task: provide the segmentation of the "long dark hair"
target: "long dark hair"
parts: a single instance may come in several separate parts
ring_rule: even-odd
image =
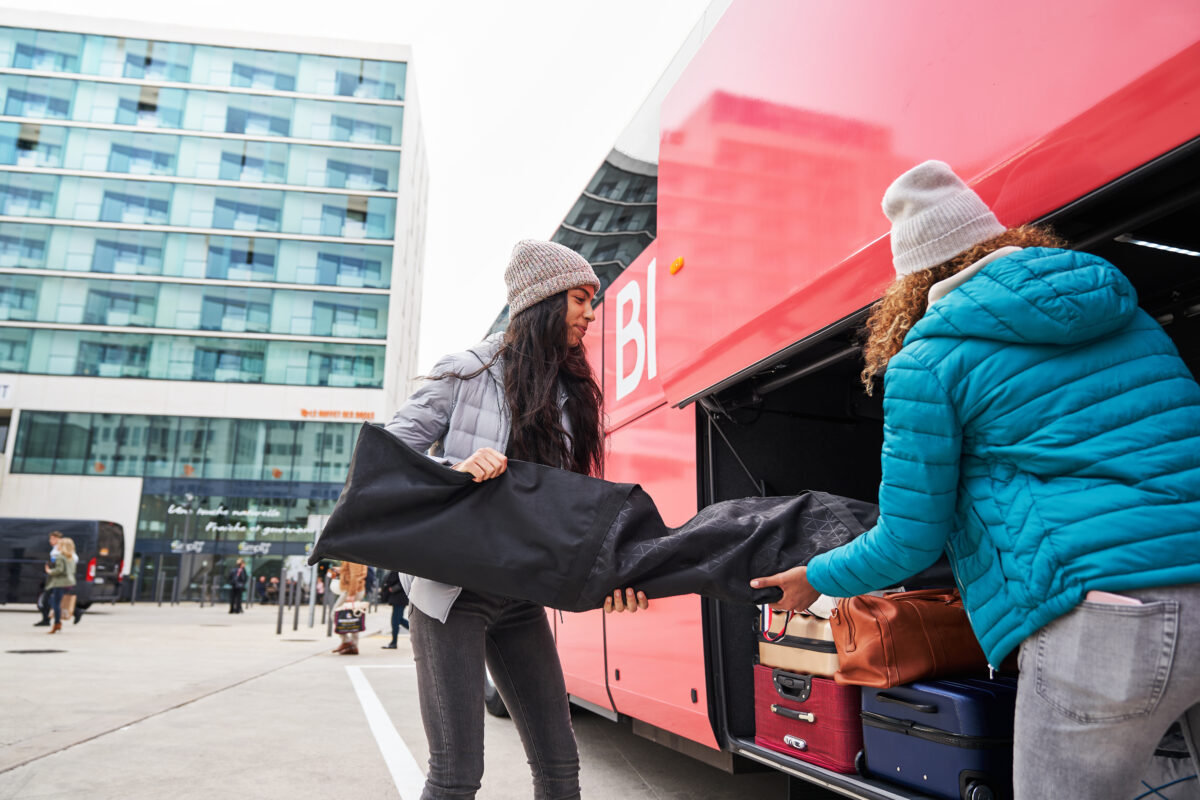
[[[511,319],[502,345],[493,358],[476,370],[465,374],[450,373],[428,376],[432,380],[451,378],[470,380],[485,372],[499,360],[503,363],[505,400],[511,415],[510,437],[506,455],[519,460],[563,468],[583,474],[602,475],[605,453],[603,431],[603,393],[588,362],[583,345],[568,345],[566,319],[567,292],[559,292],[524,310]],[[568,434],[563,424],[558,402],[560,384],[567,394],[565,410],[572,431]]]
[[[604,456],[602,421],[603,394],[581,345],[571,347],[568,343],[565,316],[568,294],[561,291],[522,311],[511,320],[499,356],[503,359],[505,396],[512,419],[508,455],[516,459],[560,467],[584,474],[602,475]],[[572,431],[569,435],[563,425],[558,402],[560,384],[567,394],[565,410]]]

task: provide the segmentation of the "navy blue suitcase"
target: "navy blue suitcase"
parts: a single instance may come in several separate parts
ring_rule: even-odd
[[[886,689],[863,689],[864,769],[870,775],[948,800],[1009,800],[1012,796],[1012,747],[1017,679],[999,676],[994,679],[968,679],[927,681]]]

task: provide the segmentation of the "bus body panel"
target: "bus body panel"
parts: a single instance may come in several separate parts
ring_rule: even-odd
[[[605,629],[609,688],[617,711],[708,746],[717,747],[709,720],[700,600],[696,595],[651,600],[648,611],[610,615]],[[606,478],[614,481],[639,483],[653,498],[667,525],[680,525],[696,513],[696,433],[693,415],[664,405],[611,433]]]
[[[945,160],[973,184],[1006,225],[1033,220],[1101,186],[1195,136],[1194,109],[1200,106],[1200,3],[1174,0],[1147,5],[1118,0],[1041,3],[1028,0],[989,6],[920,0],[911,4],[881,4],[856,0],[836,4],[768,0],[733,4],[665,98],[661,111],[657,254],[662,263],[683,257],[685,268],[658,285],[659,375],[670,404],[681,403],[873,301],[892,276],[886,221],[878,205],[884,189],[899,172],[929,157]]]
[[[605,627],[604,612],[600,610],[581,613],[560,613],[550,610],[557,648],[568,694],[605,709],[614,710],[607,688],[605,666]]]

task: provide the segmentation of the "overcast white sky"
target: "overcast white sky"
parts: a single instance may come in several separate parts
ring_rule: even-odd
[[[424,372],[440,354],[469,346],[478,340],[504,304],[503,270],[513,243],[520,238],[549,238],[704,10],[709,0],[359,0],[355,2],[314,2],[310,0],[210,0],[198,4],[155,0],[0,0],[5,7],[86,15],[145,20],[175,24],[410,44],[428,154],[430,180],[420,352],[416,371]]]

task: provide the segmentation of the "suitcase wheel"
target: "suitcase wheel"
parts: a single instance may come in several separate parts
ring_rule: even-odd
[[[989,785],[977,779],[969,779],[964,781],[960,789],[960,795],[963,800],[996,800],[996,795]]]

